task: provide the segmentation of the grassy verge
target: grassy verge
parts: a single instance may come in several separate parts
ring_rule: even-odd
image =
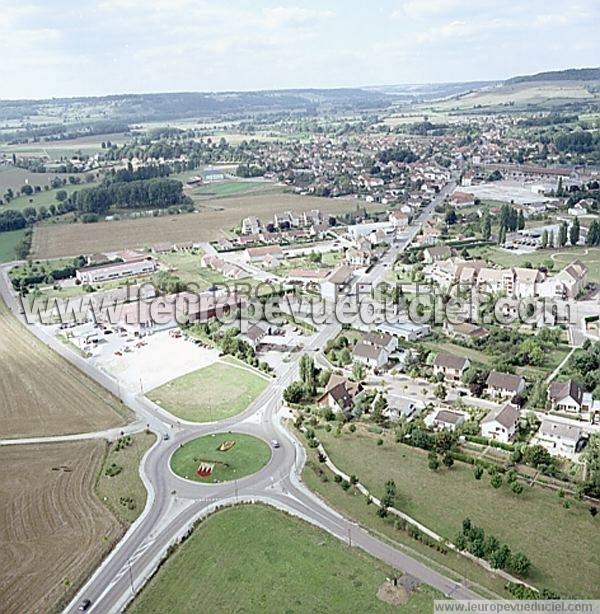
[[[491,487],[487,474],[479,481],[474,479],[471,467],[459,462],[451,469],[429,470],[425,452],[395,442],[391,434],[384,436],[384,445],[377,445],[378,436],[361,429],[354,434],[348,432],[339,437],[321,430],[318,435],[336,465],[348,474],[355,473],[374,495],[382,497],[386,480],[393,479],[398,487],[397,507],[451,541],[459,531],[462,520],[467,517],[516,551],[522,551],[532,560],[532,567],[527,581],[539,587],[547,587],[564,595],[597,598],[600,594],[596,580],[600,543],[597,520],[590,515],[585,505],[571,500],[571,509],[566,509],[556,494],[538,487],[528,488],[518,497],[505,485],[498,489]],[[573,568],[578,569],[577,574],[570,573]]]
[[[139,466],[145,452],[151,447],[155,440],[155,436],[151,433],[140,433],[120,440],[111,444],[107,453],[96,484],[96,492],[101,501],[111,510],[121,523],[127,525],[132,523],[141,513],[145,506],[147,494],[139,473]],[[117,472],[118,466],[122,469]]]
[[[264,390],[268,382],[250,370],[218,362],[166,383],[148,394],[149,398],[177,417],[194,422],[203,422],[219,420],[241,413]]]
[[[179,476],[199,482],[216,483],[238,479],[257,472],[268,463],[271,457],[271,450],[268,444],[258,438],[249,435],[228,432],[209,435],[192,440],[178,448],[172,457],[170,462],[172,470]],[[210,466],[213,471],[209,476],[200,476],[196,471],[200,465]],[[235,442],[228,450],[226,442]],[[224,444],[225,448],[221,449]]]
[[[191,612],[200,604],[204,612],[287,612],[291,613],[314,612],[328,613],[341,612],[431,612],[437,592],[423,585],[402,606],[393,606],[380,601],[377,596],[378,587],[394,573],[390,568],[356,549],[349,548],[330,535],[302,521],[266,507],[255,505],[221,511],[200,524],[189,539],[176,551],[145,588],[130,609],[132,613]]]

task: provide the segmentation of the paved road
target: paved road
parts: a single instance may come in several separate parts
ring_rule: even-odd
[[[28,325],[34,334],[96,381],[118,396],[135,412],[137,419],[128,429],[135,429],[147,424],[158,436],[157,441],[141,460],[140,473],[148,492],[148,502],[142,514],[67,607],[64,612],[75,612],[83,597],[92,600],[91,612],[120,612],[152,573],[168,547],[182,536],[196,519],[212,512],[219,505],[244,501],[261,501],[292,513],[363,549],[376,557],[434,587],[446,595],[458,599],[477,599],[478,595],[375,537],[338,514],[301,484],[300,477],[305,461],[304,447],[281,425],[281,401],[283,389],[297,377],[297,356],[285,369],[242,414],[216,423],[199,425],[181,422],[142,396],[123,390],[115,380],[89,363],[55,338],[41,325]],[[258,473],[233,482],[215,485],[201,484],[182,479],[171,472],[169,466],[170,455],[182,444],[199,436],[224,430],[233,430],[280,442],[280,447],[273,450],[271,461]],[[322,349],[327,341],[339,334],[341,327],[337,322],[322,327],[318,333],[312,336],[305,349],[311,351]],[[16,315],[20,314],[7,278],[7,266],[0,269],[0,293]],[[389,258],[393,258],[409,244],[433,209],[434,203],[417,219],[418,226],[402,244],[396,246]],[[102,432],[72,437],[105,436],[115,433]]]

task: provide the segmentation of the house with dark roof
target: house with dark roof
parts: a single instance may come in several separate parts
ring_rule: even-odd
[[[573,380],[568,380],[564,382],[553,382],[548,389],[548,395],[551,405],[552,410],[556,411],[572,413],[578,413],[582,411],[583,395],[583,391],[579,385]]]
[[[487,393],[494,397],[509,398],[521,393],[524,391],[526,384],[525,380],[522,376],[492,371],[491,370],[486,381],[486,389]]]
[[[463,357],[443,352],[439,352],[436,356],[433,362],[434,374],[442,373],[447,378],[455,380],[460,380],[464,371],[470,366],[470,362],[468,358]]]
[[[355,399],[362,391],[362,384],[353,382],[340,375],[332,374],[328,382],[324,393],[318,400],[318,404],[328,406],[335,412],[349,410],[352,406]]]
[[[509,443],[514,436],[518,427],[520,415],[518,408],[509,403],[499,408],[491,410],[484,418],[481,423],[481,428],[482,436],[487,438],[496,440],[505,443]]]
[[[363,338],[363,342],[369,345],[382,348],[389,354],[393,353],[398,348],[398,340],[392,335],[386,332],[378,332],[370,331],[365,334]]]

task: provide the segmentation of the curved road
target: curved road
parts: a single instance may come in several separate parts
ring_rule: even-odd
[[[185,534],[196,520],[214,511],[216,507],[239,502],[263,502],[298,516],[320,527],[344,541],[348,541],[405,573],[410,574],[449,597],[457,599],[480,599],[479,595],[375,537],[334,511],[302,484],[300,477],[306,458],[303,446],[280,424],[282,391],[296,377],[298,356],[288,366],[242,414],[216,423],[208,424],[193,424],[179,420],[141,395],[123,391],[117,381],[62,344],[41,325],[25,325],[31,332],[93,379],[119,397],[134,411],[138,420],[126,427],[103,432],[54,438],[35,438],[46,441],[118,436],[121,430],[136,432],[148,426],[159,438],[142,460],[139,471],[149,494],[145,510],[64,611],[74,613],[83,598],[92,600],[91,612],[120,612],[152,574],[168,548]],[[235,430],[261,437],[268,442],[277,439],[281,447],[272,450],[270,462],[258,473],[233,482],[211,485],[192,482],[176,476],[169,468],[170,455],[182,444],[198,436],[226,430]],[[19,307],[7,277],[8,266],[0,267],[0,293],[14,314],[19,318]],[[320,349],[341,330],[340,324],[327,324],[311,340],[305,349],[311,351]],[[433,209],[433,204],[418,221],[419,228]],[[6,443],[31,443],[25,439]],[[394,252],[406,248],[407,241]]]

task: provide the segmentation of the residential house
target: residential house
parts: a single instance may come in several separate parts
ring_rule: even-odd
[[[387,397],[387,408],[383,411],[383,415],[392,422],[396,422],[403,418],[409,421],[414,417],[416,413],[424,408],[424,403],[420,400],[404,396],[389,394]]]
[[[518,428],[520,414],[519,409],[509,403],[500,408],[492,409],[481,422],[481,428],[482,436],[487,438],[496,440],[505,443],[509,443],[514,436]]]
[[[464,423],[466,419],[464,414],[450,410],[444,409],[439,409],[432,421],[433,428],[437,430],[447,430],[454,431],[460,424]]]
[[[283,259],[284,254],[281,248],[277,245],[270,245],[272,246],[252,247],[246,248],[244,255],[246,262],[252,263],[261,262],[268,256],[269,256],[278,260]]]
[[[470,366],[470,362],[468,358],[457,356],[443,352],[439,352],[435,358],[433,364],[434,374],[442,373],[446,378],[454,380],[460,380],[465,370]]]
[[[573,380],[569,380],[562,382],[552,382],[548,389],[548,395],[551,405],[552,410],[562,412],[579,414],[582,409],[583,395],[583,391],[579,385]]]
[[[452,195],[450,199],[451,203],[457,208],[471,206],[475,204],[475,198],[474,194],[466,192],[459,191],[455,191]]]
[[[438,261],[445,260],[452,256],[452,249],[448,246],[444,245],[444,246],[427,247],[427,248],[423,250],[423,259],[426,264],[431,264]]]
[[[544,418],[533,442],[543,446],[552,456],[570,457],[581,450],[583,430],[578,426]]]
[[[389,213],[389,221],[394,229],[403,229],[407,227],[409,222],[409,215],[405,212],[401,210],[394,210]]]
[[[360,383],[353,382],[340,375],[332,374],[327,384],[324,394],[318,400],[319,405],[326,405],[336,412],[348,410],[352,407],[354,401],[363,389]]]
[[[389,357],[388,353],[381,347],[368,344],[364,342],[358,342],[353,349],[352,359],[373,369],[379,369],[387,364]]]
[[[321,283],[320,288],[322,298],[329,301],[335,302],[340,294],[344,293],[348,287],[353,277],[354,269],[348,266],[342,265],[330,272],[326,278]]]
[[[486,381],[487,393],[494,397],[511,398],[521,393],[525,390],[526,383],[524,378],[522,376],[492,371],[491,370]]]
[[[388,354],[392,354],[398,348],[398,342],[397,338],[390,334],[385,332],[383,333],[379,333],[370,331],[365,334],[363,338],[363,342],[370,345],[383,348]]]
[[[568,265],[559,273],[555,277],[555,296],[561,296],[564,298],[576,298],[584,289],[588,283],[588,270],[587,266],[577,259],[572,262]]]
[[[253,235],[258,234],[262,231],[262,226],[261,222],[258,217],[254,216],[243,218],[242,222],[241,231],[242,235]]]

